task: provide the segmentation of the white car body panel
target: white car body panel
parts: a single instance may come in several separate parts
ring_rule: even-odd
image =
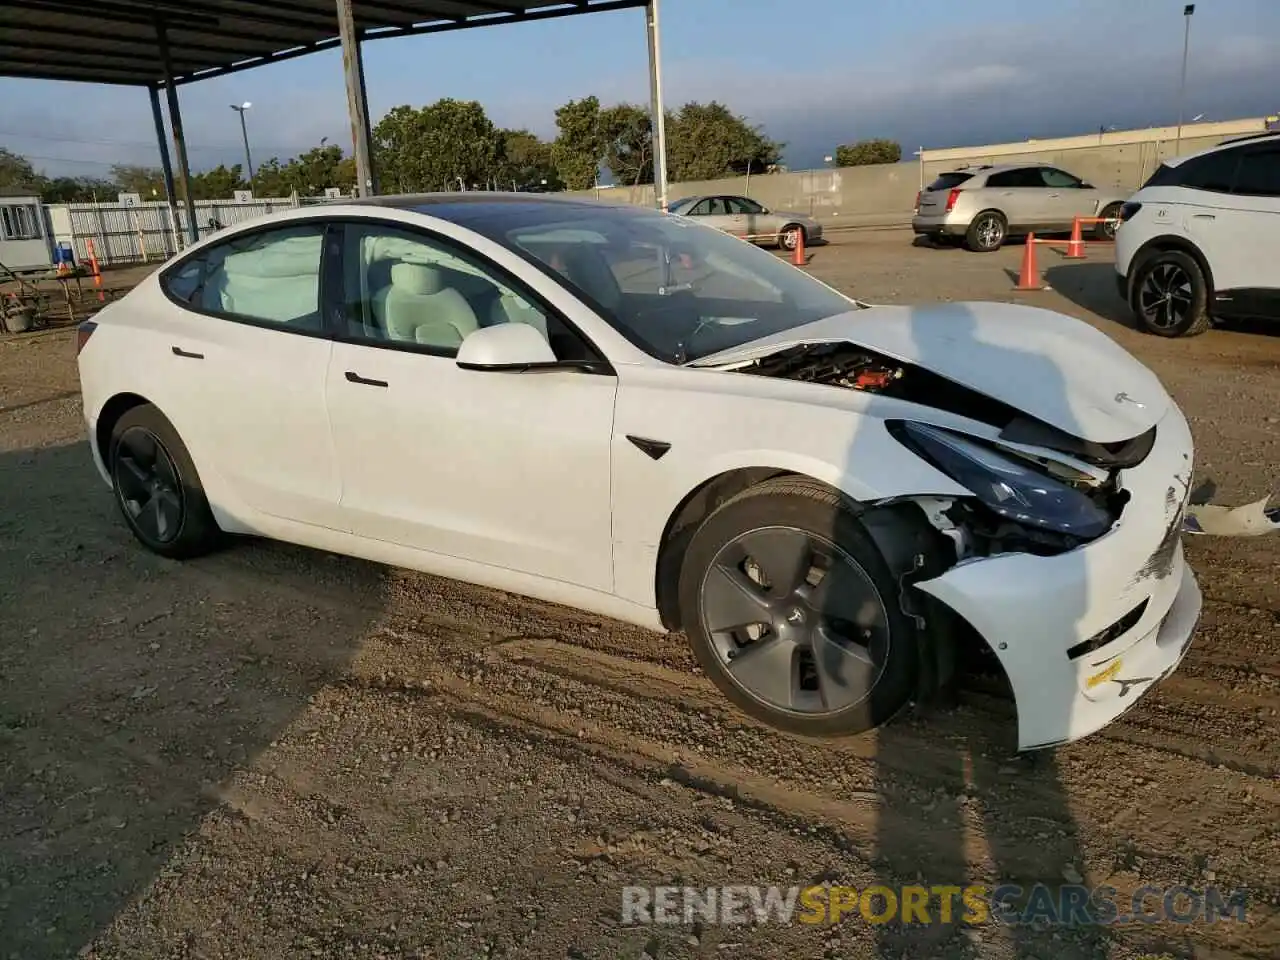
[[[337,342],[328,377],[330,419],[342,477],[341,508],[354,534],[607,591],[614,587],[611,554],[610,451],[616,378],[562,370],[529,375],[462,370],[452,359]],[[348,371],[389,384],[384,389],[346,380]]]
[[[641,351],[556,280],[496,243],[449,222],[409,210],[358,205],[334,205],[257,220],[254,224],[335,215],[423,225],[468,245],[508,270],[576,325],[611,362],[612,375],[569,370],[510,373],[464,370],[445,357],[348,344],[229,322],[184,311],[166,298],[154,276],[98,315],[99,325],[78,359],[90,438],[108,401],[124,392],[144,396],[168,416],[188,447],[220,526],[476,583],[663,629],[657,608],[656,564],[666,528],[683,502],[704,483],[728,471],[751,468],[808,475],[867,503],[899,498],[966,497],[970,492],[892,438],[885,419],[914,419],[992,439],[998,431],[961,415],[881,395],[703,366],[665,364]],[[1096,443],[1126,440],[1160,422],[1154,453],[1121,478],[1134,497],[1114,530],[1086,546],[1052,558],[1015,554],[967,560],[919,586],[965,618],[985,637],[1005,666],[1017,697],[1020,744],[1034,746],[1082,737],[1122,712],[1149,683],[1135,684],[1127,697],[1085,686],[1082,677],[1100,661],[1072,664],[1064,651],[1147,599],[1142,619],[1096,655],[1123,652],[1124,678],[1167,673],[1185,648],[1198,612],[1198,590],[1178,551],[1163,576],[1139,575],[1168,530],[1170,495],[1180,512],[1190,475],[1192,444],[1185,420],[1151,373],[1108,338],[1081,322],[1040,310],[1004,304],[960,304],[916,309],[881,307],[853,311],[702,360],[731,368],[790,344],[844,339],[928,368]],[[659,460],[645,454],[629,436],[670,445]],[[388,384],[386,388],[349,382],[347,371]],[[172,346],[205,354],[202,363],[172,354]],[[92,455],[105,479],[103,452],[95,440]],[[219,232],[201,244],[221,242],[235,230]]]

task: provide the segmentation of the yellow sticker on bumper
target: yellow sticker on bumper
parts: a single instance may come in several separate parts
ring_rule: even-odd
[[[1100,671],[1090,676],[1086,680],[1086,688],[1091,689],[1114,678],[1120,671],[1122,664],[1121,659],[1117,659]]]

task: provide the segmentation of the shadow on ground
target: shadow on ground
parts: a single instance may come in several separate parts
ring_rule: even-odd
[[[1060,252],[1054,251],[1048,254],[1048,263],[1042,266],[1044,281],[1066,299],[1104,319],[1130,329],[1137,329],[1137,325],[1128,306],[1117,289],[1115,268],[1111,262],[1063,261]]]
[[[147,554],[129,536],[82,443],[0,455],[0,848],[0,953],[29,960],[73,956],[93,939],[127,902],[143,893],[180,843],[220,801],[219,783],[278,736],[318,688],[344,670],[380,604],[380,567],[278,545],[224,553],[182,565]],[[349,584],[340,600],[326,580]]]

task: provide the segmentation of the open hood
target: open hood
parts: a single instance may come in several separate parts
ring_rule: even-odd
[[[1101,444],[1122,442],[1149,431],[1166,413],[1171,400],[1155,375],[1109,337],[1084,322],[1056,312],[1009,303],[975,302],[908,307],[875,306],[843,313],[692,361],[691,366],[733,369],[788,348],[811,344],[847,342],[900,362],[920,367],[1021,411],[1077,438]]]

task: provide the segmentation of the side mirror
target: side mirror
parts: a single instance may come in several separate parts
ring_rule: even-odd
[[[478,329],[467,335],[460,346],[455,362],[459,368],[473,370],[518,372],[529,369],[557,365],[557,360],[547,340],[534,326],[520,322],[508,322]]]

